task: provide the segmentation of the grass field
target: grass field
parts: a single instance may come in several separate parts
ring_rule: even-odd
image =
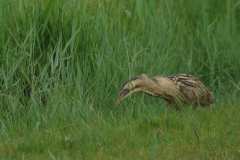
[[[240,153],[240,46],[240,0],[138,0],[134,1],[120,0],[115,1],[105,0],[91,0],[85,1],[65,0],[0,0],[0,7],[0,144],[0,159],[7,159],[240,159]],[[213,93],[216,103],[212,108],[184,108],[180,111],[170,109],[167,103],[160,99],[148,96],[142,93],[137,93],[122,101],[116,110],[112,109],[124,82],[143,73],[151,77],[157,75],[166,76],[179,73],[186,73],[198,77]]]

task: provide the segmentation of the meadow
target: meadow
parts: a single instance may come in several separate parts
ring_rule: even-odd
[[[131,1],[123,0],[77,0],[0,0],[0,7],[0,159],[138,159],[240,159],[240,153],[240,49],[240,0],[135,0]],[[212,108],[200,108],[184,107],[179,111],[169,108],[168,104],[159,98],[150,97],[142,93],[137,93],[122,101],[118,108],[114,110],[114,105],[123,83],[144,73],[151,77],[158,75],[167,76],[174,74],[183,73],[193,75],[203,82],[214,95],[216,103]]]

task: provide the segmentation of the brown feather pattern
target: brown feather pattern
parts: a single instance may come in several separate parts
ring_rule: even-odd
[[[166,77],[160,76],[156,76],[150,79],[147,75],[143,74],[138,77],[133,78],[129,81],[125,82],[120,91],[119,96],[115,104],[115,108],[123,99],[136,92],[145,92],[147,95],[162,98],[172,106],[179,108],[179,106],[183,106],[193,104],[194,106],[198,106],[198,104],[203,107],[210,106],[215,103],[215,101],[212,92],[208,91],[207,87],[200,81],[195,77],[185,74],[177,74]]]

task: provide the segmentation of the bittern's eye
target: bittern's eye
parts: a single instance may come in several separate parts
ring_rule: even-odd
[[[123,90],[120,94],[119,96],[126,95],[128,92],[129,94],[129,89],[123,89]]]

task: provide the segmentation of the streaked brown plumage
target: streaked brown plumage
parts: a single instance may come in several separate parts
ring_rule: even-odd
[[[184,74],[179,74],[168,76],[169,77],[157,76],[150,78],[144,74],[143,74],[138,77],[132,79],[126,82],[122,87],[120,91],[119,96],[115,104],[115,109],[119,103],[125,98],[130,95],[136,92],[144,92],[151,96],[162,98],[166,101],[172,106],[179,108],[179,106],[183,106],[193,104],[194,106],[198,106],[198,104],[203,107],[209,106],[215,102],[212,92],[208,91],[205,85],[196,78],[190,75]]]

